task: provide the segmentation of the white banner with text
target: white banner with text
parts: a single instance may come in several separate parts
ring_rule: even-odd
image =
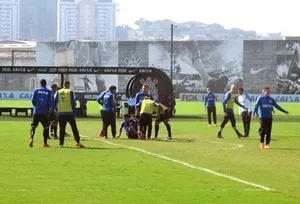
[[[0,91],[0,100],[31,100],[33,93],[34,92],[30,92],[14,91]]]
[[[180,101],[189,102],[204,102],[206,94],[205,93],[201,94],[185,93],[180,93]],[[271,97],[273,97],[277,102],[281,102],[296,103],[300,102],[300,95],[296,95],[276,94],[272,94]],[[249,95],[251,98],[252,102],[255,102],[257,99],[261,94],[249,94]],[[218,101],[222,101],[225,95],[226,94],[217,94],[219,93],[215,94],[217,102]]]

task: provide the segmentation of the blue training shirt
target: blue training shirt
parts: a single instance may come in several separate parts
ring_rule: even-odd
[[[119,128],[124,128],[127,136],[129,133],[130,124],[129,120],[128,122],[124,121],[121,123],[121,127]]]
[[[103,99],[103,109],[101,109],[105,112],[112,112],[114,111],[114,107],[111,105],[113,100],[114,100],[114,95],[110,92],[108,92],[104,94]]]
[[[103,106],[103,98],[106,93],[108,93],[108,91],[104,91],[101,93],[100,94],[97,98],[98,105],[99,104]]]
[[[258,113],[258,109],[260,109],[259,118],[267,119],[271,119],[272,118],[272,114],[273,108],[274,107],[280,111],[284,113],[288,113],[288,112],[278,105],[275,99],[269,96],[260,96],[257,101],[254,108],[253,114],[255,117]]]
[[[150,94],[141,92],[140,92],[136,94],[135,101],[135,105],[139,104],[139,102],[140,104],[142,100],[146,97],[150,97]]]
[[[212,93],[208,93],[205,97],[205,104],[204,102],[205,107],[215,107],[215,98],[216,98],[214,94]]]
[[[39,114],[48,114],[49,111],[51,106],[52,101],[51,98],[52,94],[51,90],[47,89],[47,87],[40,87],[35,90],[32,99],[32,103],[34,108],[33,113],[34,114],[38,115]]]

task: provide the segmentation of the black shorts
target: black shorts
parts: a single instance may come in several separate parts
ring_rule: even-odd
[[[271,133],[272,129],[272,125],[273,119],[271,118],[260,118],[260,129],[265,132],[265,134]]]
[[[162,113],[158,114],[156,118],[156,122],[164,122],[169,120],[170,118],[170,114],[169,110],[167,110]]]
[[[143,113],[142,113],[139,118],[139,122],[140,126],[146,126],[152,123],[152,116],[151,114]]]
[[[109,111],[110,112],[103,111],[102,114],[102,118],[103,124],[108,125],[112,125],[110,124],[115,123],[116,119],[115,112]]]
[[[222,122],[220,127],[224,128],[228,121],[230,121],[232,126],[232,127],[236,127],[236,120],[234,114],[234,113],[233,111],[229,111],[228,110],[227,115],[224,116],[223,122]]]
[[[50,113],[48,117],[49,119],[49,123],[54,126],[57,126],[58,122],[58,113],[57,112],[54,112]]]
[[[34,115],[33,116],[31,126],[33,127],[37,127],[40,122],[44,128],[48,128],[50,126],[49,117],[48,119],[48,114],[36,114]]]

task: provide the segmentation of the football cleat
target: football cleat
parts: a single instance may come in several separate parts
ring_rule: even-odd
[[[223,138],[221,132],[218,132],[217,137],[219,138]]]
[[[78,143],[77,142],[76,147],[83,148],[85,148],[84,145],[80,144],[82,143]]]
[[[106,136],[101,132],[100,131],[99,136],[100,138],[104,138]]]
[[[264,149],[265,147],[264,143],[261,143],[260,145],[260,149]]]
[[[50,148],[49,144],[44,144],[45,149],[46,148]]]
[[[33,139],[30,139],[29,146],[30,147],[32,148],[33,147],[33,143],[34,143]]]

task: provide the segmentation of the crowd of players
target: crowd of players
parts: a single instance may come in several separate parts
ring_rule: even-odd
[[[107,130],[110,125],[113,138],[119,138],[121,135],[122,129],[125,129],[126,134],[129,139],[151,139],[152,131],[152,118],[154,113],[156,113],[155,130],[155,138],[158,138],[159,125],[162,121],[167,128],[168,134],[167,140],[172,140],[171,127],[169,123],[169,118],[174,110],[175,102],[173,99],[169,104],[164,105],[157,100],[154,100],[152,96],[148,93],[148,85],[146,84],[142,86],[142,91],[136,94],[134,109],[130,109],[129,114],[124,114],[124,120],[121,124],[119,135],[116,137],[116,112],[119,107],[115,96],[117,88],[113,85],[109,86],[108,90],[101,93],[97,99],[97,101],[102,107],[101,114],[103,125],[99,137],[103,138],[107,138]],[[57,84],[52,85],[52,91],[48,89],[46,80],[42,79],[40,82],[40,87],[33,92],[32,103],[34,108],[32,121],[31,125],[29,146],[33,147],[36,127],[41,123],[43,127],[44,147],[49,147],[47,142],[49,138],[49,127],[51,127],[51,132],[55,139],[59,139],[59,145],[63,148],[66,132],[66,126],[68,122],[71,127],[74,138],[76,142],[76,146],[80,148],[85,148],[80,142],[80,136],[76,122],[76,106],[75,93],[70,90],[70,81],[65,81],[63,88],[58,88]],[[58,124],[59,126],[59,138],[57,134]]]
[[[266,87],[262,90],[262,94],[258,98],[252,112],[252,104],[251,99],[248,94],[246,94],[243,88],[239,88],[235,85],[232,85],[230,89],[226,94],[222,102],[223,107],[224,117],[217,135],[218,138],[223,138],[222,132],[226,124],[230,121],[233,128],[239,138],[245,137],[249,137],[250,129],[251,119],[259,116],[260,120],[260,127],[258,131],[260,138],[260,149],[270,149],[271,136],[272,124],[273,121],[272,116],[272,112],[274,112],[274,107],[280,111],[288,115],[289,113],[277,104],[276,100],[270,96],[270,88]],[[211,126],[211,115],[213,115],[213,121],[215,126],[217,126],[216,109],[215,103],[216,99],[215,95],[208,88],[207,90],[208,93],[205,97],[205,109],[207,110],[208,120],[209,126]],[[236,126],[236,121],[234,113],[234,104],[237,104],[239,107],[239,112],[242,117],[244,129],[244,134],[241,134],[238,130]]]
[[[136,94],[134,101],[130,103],[128,114],[124,114],[124,120],[121,124],[118,138],[121,136],[122,129],[125,129],[126,136],[131,139],[151,139],[152,131],[152,122],[153,114],[156,113],[155,130],[155,134],[153,139],[158,139],[159,126],[162,121],[167,128],[168,134],[167,141],[172,139],[171,131],[171,127],[169,123],[169,119],[172,113],[174,105],[175,105],[173,100],[168,103],[164,105],[157,100],[154,100],[152,96],[148,93],[148,85],[146,84],[142,86],[142,91]],[[106,138],[108,134],[107,131],[108,127],[111,126],[111,132],[114,139],[116,136],[116,127],[115,110],[117,106],[116,102],[114,99],[116,92],[116,86],[110,86],[108,90],[101,93],[97,99],[97,101],[102,107],[101,113],[103,125],[102,131],[100,132],[99,137]]]
[[[167,140],[172,140],[171,127],[168,121],[174,111],[175,103],[175,99],[171,100],[163,104],[158,101],[158,99],[154,100],[148,91],[148,85],[144,84],[141,92],[137,93],[133,103],[131,104],[134,108],[129,109],[129,113],[124,115],[124,120],[121,125],[118,137],[116,137],[116,112],[118,108],[116,97],[117,86],[112,85],[98,96],[97,101],[102,107],[101,116],[103,125],[99,137],[104,138],[108,138],[108,127],[111,126],[111,133],[113,138],[119,138],[124,128],[126,135],[129,139],[151,139],[152,133],[152,122],[153,114],[156,113],[155,130],[154,139],[158,138],[159,126],[162,121],[165,125],[168,132]],[[30,139],[29,146],[33,148],[35,130],[39,123],[43,124],[44,147],[49,147],[47,141],[49,138],[49,129],[50,125],[55,138],[58,139],[57,132],[57,127],[59,124],[59,145],[63,148],[66,131],[66,124],[70,124],[77,147],[84,148],[80,141],[80,136],[75,119],[76,103],[74,92],[70,90],[70,82],[66,81],[63,88],[59,89],[56,85],[52,85],[52,91],[48,89],[46,80],[42,79],[40,83],[41,86],[34,91],[32,102],[34,108],[30,134]],[[260,125],[259,131],[260,139],[260,148],[270,148],[272,124],[272,114],[274,107],[283,113],[288,114],[288,112],[279,106],[275,100],[270,95],[270,87],[264,88],[262,94],[257,100],[252,112],[252,104],[249,95],[245,93],[243,88],[239,88],[233,84],[230,89],[226,94],[222,102],[223,105],[224,117],[217,135],[218,138],[223,138],[222,131],[229,120],[238,138],[249,137],[250,130],[251,117],[258,117],[259,111]],[[211,113],[213,116],[213,121],[215,126],[217,126],[216,109],[215,103],[216,99],[215,95],[207,88],[208,93],[205,98],[205,109],[207,109],[209,127],[211,124]],[[244,135],[237,130],[234,112],[234,103],[240,107],[239,112],[242,116],[244,128]]]

